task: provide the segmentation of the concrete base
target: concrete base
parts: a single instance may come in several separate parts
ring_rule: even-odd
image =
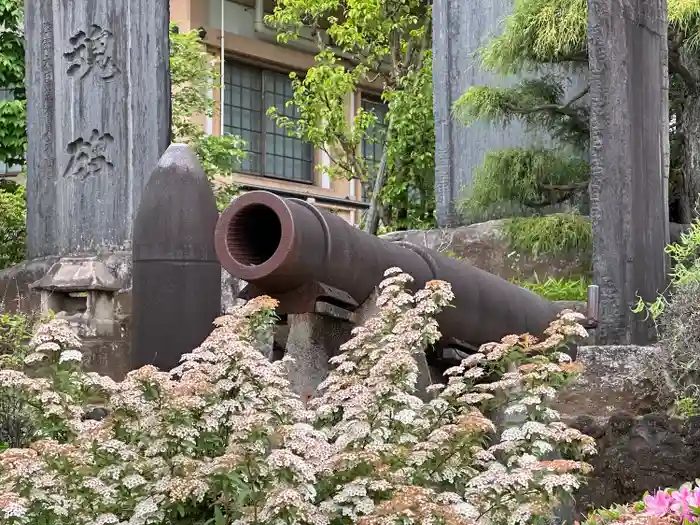
[[[318,386],[327,376],[330,370],[329,359],[338,353],[340,346],[350,338],[350,333],[353,327],[352,323],[346,320],[327,315],[313,313],[289,315],[288,321],[289,327],[285,354],[294,360],[294,364],[288,367],[288,376],[294,391],[306,401],[314,396]]]
[[[576,381],[561,391],[553,408],[559,411],[565,416],[571,419],[581,416],[596,418],[606,418],[620,411],[635,415],[641,415],[665,410],[673,403],[674,395],[665,380],[664,371],[660,365],[663,361],[661,348],[656,347],[634,346],[579,346],[576,352],[576,361],[583,366],[583,371]]]

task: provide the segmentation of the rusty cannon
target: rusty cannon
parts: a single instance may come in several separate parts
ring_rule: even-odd
[[[402,242],[390,242],[364,232],[348,224],[336,215],[323,211],[300,199],[282,198],[266,191],[252,191],[237,198],[220,216],[215,231],[215,244],[217,256],[221,264],[231,275],[248,283],[240,296],[249,297],[266,294],[279,300],[281,314],[297,314],[313,312],[318,302],[324,302],[352,311],[362,305],[371,295],[383,278],[384,270],[397,266],[415,278],[415,287],[422,287],[428,280],[439,279],[451,283],[454,294],[454,308],[446,308],[438,318],[443,337],[441,345],[472,350],[487,342],[500,340],[505,334],[528,333],[539,336],[560,310],[554,303],[489,273],[425,248]]]

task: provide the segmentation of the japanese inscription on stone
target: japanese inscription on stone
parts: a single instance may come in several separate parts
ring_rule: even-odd
[[[81,137],[68,144],[67,151],[70,157],[64,173],[64,177],[75,177],[82,181],[93,175],[98,175],[105,171],[109,173],[114,167],[113,163],[109,160],[109,149],[114,140],[112,136],[108,133],[100,134],[99,130],[93,129],[88,141]]]
[[[112,32],[99,26],[93,24],[87,32],[80,31],[70,38],[69,42],[72,49],[63,55],[68,63],[67,72],[68,76],[76,76],[82,79],[93,70],[103,80],[112,80],[119,71],[115,63],[114,54],[114,36]]]

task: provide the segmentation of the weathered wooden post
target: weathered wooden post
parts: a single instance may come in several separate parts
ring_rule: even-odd
[[[133,246],[132,334],[131,341],[132,363],[136,368],[150,363],[165,371],[174,367],[179,363],[181,355],[194,349],[206,338],[212,329],[212,322],[220,314],[221,282],[221,268],[216,256],[214,244],[214,232],[218,218],[214,195],[200,163],[189,147],[183,144],[172,144],[161,158],[147,185],[134,223]]]
[[[594,283],[600,286],[600,316],[598,334],[598,344],[646,344],[653,335],[647,321],[632,312],[638,296],[651,301],[665,288],[664,247],[668,240],[668,213],[664,185],[663,150],[667,105],[664,101],[664,72],[667,13],[666,0],[589,0],[589,31],[588,40],[590,75],[591,121],[591,215],[593,230],[593,261]]]

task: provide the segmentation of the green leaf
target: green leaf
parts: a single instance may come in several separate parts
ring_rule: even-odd
[[[217,504],[214,508],[214,521],[215,525],[226,525],[226,519],[224,515],[221,510],[220,506]]]

